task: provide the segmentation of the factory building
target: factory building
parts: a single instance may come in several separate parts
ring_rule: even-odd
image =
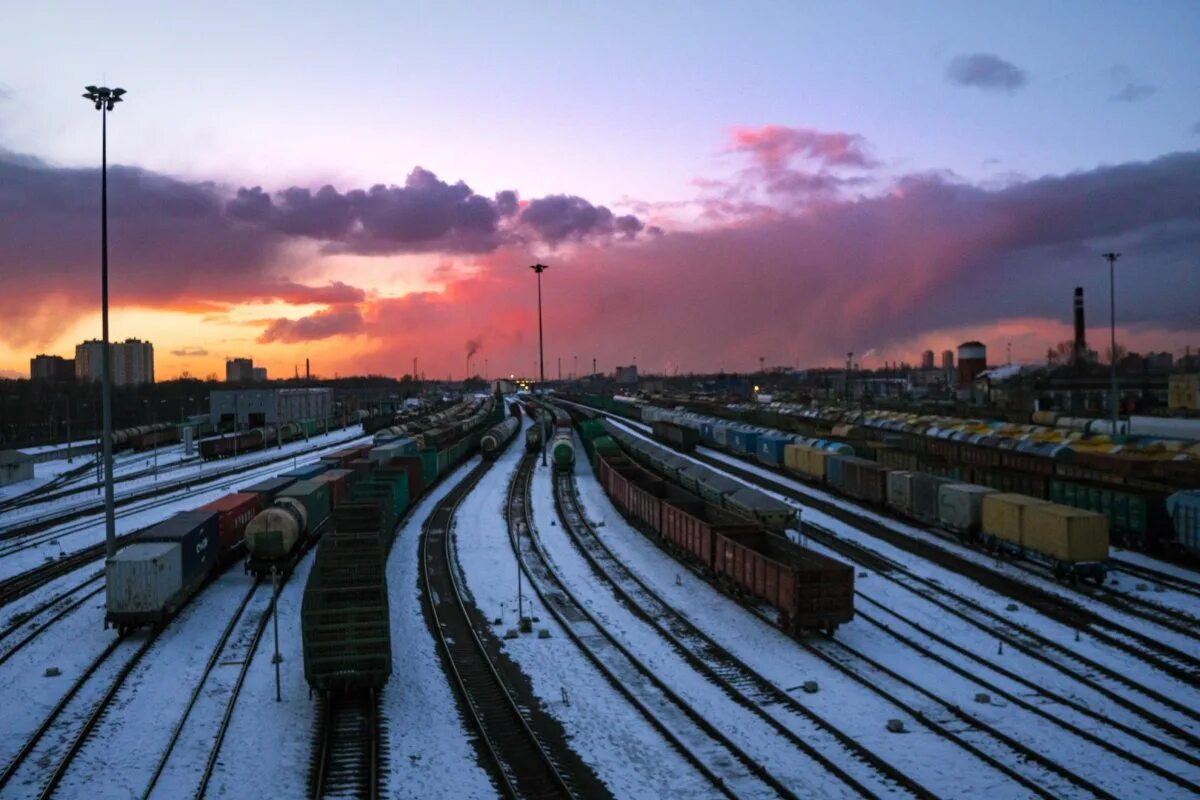
[[[110,362],[113,386],[130,386],[154,382],[154,362],[153,347],[151,343],[131,338],[124,341],[110,344]],[[103,343],[98,340],[88,340],[76,346],[75,364],[75,376],[82,381],[97,381],[102,379],[103,371]]]
[[[228,428],[236,425],[237,429],[246,429],[307,419],[325,420],[333,415],[333,390],[328,388],[292,388],[288,389],[264,389],[220,390],[212,391],[209,396],[210,408],[209,412],[210,422],[215,426]]]
[[[40,354],[30,359],[30,379],[34,381],[70,381],[75,379],[75,359],[68,359],[55,355]]]
[[[620,366],[616,367],[615,376],[615,383],[622,385],[636,385],[638,380],[637,365],[631,365],[629,366]]]

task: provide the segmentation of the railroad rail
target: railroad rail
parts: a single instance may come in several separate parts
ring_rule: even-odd
[[[864,797],[905,795],[934,798],[935,794],[811,710],[706,635],[625,566],[596,533],[579,504],[574,474],[564,472],[554,477],[554,497],[559,517],[577,550],[585,557],[592,569],[636,615],[654,627],[672,647],[701,674],[735,700],[768,723],[793,746]],[[847,756],[860,766],[847,769],[835,762]]]
[[[720,792],[731,798],[764,797],[796,798],[795,794],[770,772],[701,715],[617,640],[576,598],[555,572],[538,540],[528,497],[536,457],[527,453],[522,458],[510,485],[507,510],[509,534],[520,565],[541,600],[580,649],[620,693]]]
[[[1078,630],[1086,630],[1096,640],[1135,657],[1163,673],[1191,686],[1200,687],[1200,658],[1112,620],[1105,618],[1066,599],[962,557],[930,542],[909,536],[875,520],[808,493],[798,491],[773,479],[743,468],[736,464],[696,452],[692,458],[755,485],[786,497],[799,504],[816,509],[865,533],[937,565],[962,575],[993,591],[1023,603],[1057,622]]]
[[[352,796],[374,800],[382,795],[382,762],[383,740],[381,705],[381,695],[373,689],[351,693],[323,695],[318,702],[317,740],[310,772],[309,796],[315,800],[327,797]]]
[[[12,620],[0,633],[0,665],[4,664],[23,648],[48,629],[55,623],[80,607],[105,589],[103,585],[93,588],[89,588],[95,583],[103,578],[103,572],[98,572],[32,609],[15,615]],[[9,640],[17,636],[21,631],[25,631],[25,635],[8,644]]]
[[[1133,563],[1119,557],[1111,557],[1109,562],[1113,569],[1135,578],[1159,584],[1181,593],[1200,598],[1200,573],[1195,580],[1142,565]]]
[[[188,725],[195,707],[202,697],[204,703],[218,703],[226,694],[223,714],[208,749],[208,757],[194,797],[199,798],[204,796],[247,672],[259,645],[264,631],[274,611],[274,596],[256,620],[250,620],[247,626],[247,610],[264,585],[261,579],[256,579],[221,634],[180,718],[177,723],[168,742],[142,795],[144,799],[152,796],[162,775],[171,762],[182,733]],[[240,667],[237,678],[231,687],[209,680],[217,664],[239,663]],[[248,626],[250,631],[248,640],[234,633],[244,634]],[[196,755],[188,752],[183,758]]]
[[[446,671],[463,704],[467,717],[480,736],[478,740],[493,765],[504,793],[513,798],[577,797],[574,783],[527,720],[515,695],[506,683],[472,622],[458,577],[452,538],[452,528],[457,508],[492,464],[483,461],[441,499],[423,525],[421,544],[422,577],[434,635],[439,645]]]

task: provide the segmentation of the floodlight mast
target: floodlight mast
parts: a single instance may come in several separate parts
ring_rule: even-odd
[[[103,425],[102,444],[104,471],[106,556],[110,558],[116,553],[112,446],[111,357],[109,341],[108,296],[107,191],[106,122],[108,112],[114,110],[115,104],[121,102],[126,90],[119,88],[112,89],[88,85],[83,97],[89,100],[102,115],[101,234],[102,364],[102,407]]]

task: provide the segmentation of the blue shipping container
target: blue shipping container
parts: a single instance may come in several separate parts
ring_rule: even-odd
[[[772,466],[781,466],[784,462],[784,448],[793,441],[790,437],[778,435],[761,435],[758,440],[757,456],[759,461]]]
[[[752,456],[756,454],[759,435],[757,431],[741,429],[734,429],[730,430],[731,448],[736,453]]]
[[[191,586],[211,571],[220,555],[219,524],[219,513],[215,511],[189,511],[180,513],[141,532],[137,537],[138,542],[160,542],[177,543],[181,549],[182,581],[183,586]]]
[[[243,492],[257,493],[264,496],[260,505],[264,507],[269,504],[280,491],[295,483],[296,479],[291,477],[274,477],[239,489],[238,491]]]
[[[324,472],[330,467],[329,463],[318,462],[305,466],[301,466],[296,468],[279,474],[279,477],[290,477],[299,480],[308,480]]]
[[[843,459],[850,456],[844,456],[835,454],[827,457],[826,462],[826,482],[838,488],[842,485],[842,475]]]

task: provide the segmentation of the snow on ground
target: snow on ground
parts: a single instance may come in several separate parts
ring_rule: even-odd
[[[393,672],[383,694],[383,714],[387,727],[389,777],[386,794],[393,797],[444,798],[448,799],[496,797],[497,792],[487,772],[478,763],[467,724],[458,711],[457,698],[445,676],[436,643],[430,633],[423,613],[424,599],[417,580],[420,569],[419,542],[423,523],[439,501],[478,463],[472,460],[452,473],[419,503],[393,544],[387,567],[389,612],[392,629]]]
[[[618,797],[715,796],[713,787],[616,691],[568,637],[526,582],[524,588],[526,614],[538,619],[534,626],[551,632],[548,640],[529,635],[502,642],[505,651],[529,678],[544,710],[561,723],[575,752]],[[523,433],[519,436],[462,504],[456,517],[455,536],[459,563],[474,601],[488,619],[501,618],[505,629],[517,625],[517,566],[503,517],[509,481],[522,454]],[[551,469],[538,465],[536,475]]]
[[[315,700],[311,698],[304,676],[300,622],[300,608],[305,585],[314,560],[314,552],[310,551],[298,563],[286,584],[281,589],[278,608],[281,702],[276,702],[273,628],[269,626],[261,639],[234,710],[207,793],[208,797],[222,797],[237,800],[255,796],[289,798],[306,797],[309,760],[315,723]],[[173,796],[191,796],[189,790]],[[239,669],[240,665],[223,668]]]
[[[880,757],[911,775],[914,779],[939,796],[1021,796],[1023,792],[1007,778],[930,731],[901,710],[830,667],[782,633],[714,589],[627,524],[609,501],[585,460],[579,460],[576,469],[581,502],[589,519],[597,525],[597,534],[634,573],[702,631],[820,717],[832,723]],[[884,725],[893,717],[904,721],[908,734],[900,735],[887,732]],[[806,680],[816,680],[821,690],[812,696],[798,691]],[[862,623],[852,623],[840,629],[839,636]]]
[[[1161,572],[1194,584],[1200,584],[1200,571],[1190,568],[1170,563],[1146,554],[1135,551],[1113,548],[1111,555],[1118,569],[1121,561],[1126,561],[1133,565]]]
[[[659,675],[669,675],[669,687],[703,717],[713,722],[726,737],[760,763],[778,780],[800,796],[811,796],[821,790],[823,798],[858,796],[858,791],[822,779],[823,767],[783,738],[767,723],[733,700],[721,689],[691,667],[651,625],[635,616],[631,610],[617,599],[609,585],[595,575],[557,519],[550,471],[540,469],[535,475],[531,491],[536,531],[554,569],[578,601],[639,660]],[[582,446],[577,443],[577,453],[583,454]]]
[[[253,582],[236,564],[197,594],[167,627],[125,681],[96,730],[72,762],[61,785],[65,795],[101,798],[126,798],[143,794],[154,770],[219,639]]]
[[[156,523],[178,512],[190,510],[294,467],[318,460],[323,454],[344,448],[348,442],[339,440],[302,457],[294,455],[291,461],[270,461],[234,476],[220,477],[174,493],[171,497],[148,499],[116,510],[116,532],[119,536]],[[102,540],[104,535],[103,513],[98,513],[60,525],[46,531],[0,545],[0,580],[39,566],[49,560],[86,548]]]

